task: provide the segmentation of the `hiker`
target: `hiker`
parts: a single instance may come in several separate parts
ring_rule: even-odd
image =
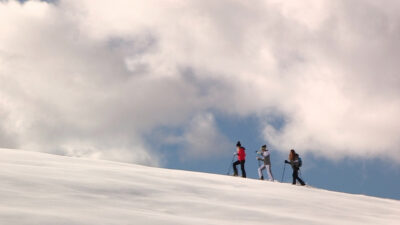
[[[287,160],[285,160],[285,163],[290,164],[293,170],[293,175],[292,173],[293,179],[292,184],[294,185],[296,184],[296,180],[298,180],[303,187],[305,184],[303,180],[298,176],[298,172],[300,168],[302,163],[300,158],[298,154],[296,153],[294,149],[291,149],[289,155],[289,161]]]
[[[274,180],[271,169],[270,153],[268,150],[266,145],[263,145],[261,148],[261,152],[257,152],[257,154],[261,155],[261,157],[257,156],[257,160],[262,161],[263,161],[263,165],[262,165],[258,168],[258,172],[260,180],[264,180],[263,173],[262,174],[263,169],[266,169],[270,181],[274,181]]]
[[[236,145],[237,149],[237,152],[233,154],[237,155],[238,160],[237,161],[233,163],[234,176],[238,176],[238,172],[236,166],[240,164],[241,168],[242,177],[245,178],[246,178],[245,165],[245,156],[246,158],[245,148],[241,146],[241,144],[239,140]]]

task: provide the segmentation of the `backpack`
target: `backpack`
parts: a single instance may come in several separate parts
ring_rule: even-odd
[[[298,163],[299,167],[298,165],[299,169],[302,165],[302,160],[299,156],[298,158]]]

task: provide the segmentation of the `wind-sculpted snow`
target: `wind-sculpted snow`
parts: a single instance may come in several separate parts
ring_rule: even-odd
[[[397,224],[400,219],[400,201],[348,194],[278,183],[210,174],[156,168],[105,161],[74,158],[16,150],[0,149],[0,198],[2,202],[0,209],[0,224],[58,225],[143,224],[203,224],[298,224],[364,224]]]

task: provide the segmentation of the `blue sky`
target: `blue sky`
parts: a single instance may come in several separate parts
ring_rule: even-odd
[[[391,160],[373,159],[363,159],[345,158],[333,161],[325,158],[316,157],[311,154],[300,155],[303,159],[302,178],[310,185],[316,187],[335,191],[373,196],[387,198],[400,199],[400,182],[398,178],[400,175],[400,169],[398,165]],[[247,151],[246,166],[246,170],[248,178],[258,179],[256,155],[254,150],[258,150],[266,142],[261,138],[259,122],[255,117],[244,119],[221,119],[220,126],[227,135],[232,138],[231,146],[232,153],[236,151],[235,145],[237,140],[241,140]],[[195,160],[185,161],[179,160],[179,156],[180,152],[175,151],[176,147],[163,146],[163,150],[168,156],[167,168],[197,171],[210,173],[225,174],[230,170],[232,175],[231,163],[232,154],[213,157],[213,153],[207,160]],[[285,166],[284,182],[291,182],[291,168],[283,163],[287,158],[288,154],[271,148],[272,170],[275,179],[281,180]],[[299,154],[303,154],[301,149],[295,149]]]
[[[399,188],[400,184],[398,180],[400,173],[398,166],[389,161],[377,160],[356,160],[348,159],[334,162],[324,159],[307,156],[302,158],[305,164],[302,170],[302,177],[308,185],[329,190],[356,194],[360,194],[385,198],[400,199],[399,194]],[[212,159],[205,161],[200,161],[182,162],[171,158],[166,168],[188,170],[206,172],[210,173],[225,174],[228,170],[228,166],[232,157],[230,155],[224,158],[220,157],[216,159]],[[286,158],[285,155],[274,152],[272,155],[272,171],[275,178],[280,180],[283,172],[283,162]],[[246,171],[249,178],[257,179],[257,164],[254,153],[250,152],[246,161]],[[291,182],[291,168],[286,164],[284,182]],[[306,164],[312,162],[314,167],[308,169]]]
[[[108,0],[26,1],[0,1],[0,25],[2,32],[0,39],[0,147],[38,151],[69,156],[111,160],[155,166],[225,174],[231,159],[236,141],[240,140],[248,150],[247,168],[249,177],[256,178],[256,163],[253,152],[265,143],[272,151],[273,172],[279,179],[289,149],[294,148],[304,157],[303,176],[310,185],[333,190],[399,199],[400,135],[400,82],[398,62],[400,55],[400,29],[399,2],[394,0],[381,4],[371,0],[332,1],[328,0],[285,1],[265,0],[246,1],[242,0],[183,0],[165,1],[115,0],[111,6]],[[291,178],[287,169],[286,182]]]

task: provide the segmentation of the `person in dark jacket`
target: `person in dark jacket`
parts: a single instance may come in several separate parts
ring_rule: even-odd
[[[292,184],[294,185],[296,184],[296,180],[299,181],[302,186],[306,185],[305,184],[305,183],[300,177],[299,179],[298,173],[300,165],[299,156],[295,151],[296,150],[292,149],[289,154],[289,161],[287,160],[285,160],[285,163],[290,164],[293,170],[293,174],[292,175],[293,179]]]
[[[233,163],[234,176],[238,176],[238,172],[236,166],[240,164],[241,168],[242,176],[244,178],[246,178],[245,165],[245,156],[246,158],[245,148],[241,146],[241,144],[239,140],[236,145],[237,148],[237,152],[234,154],[237,155],[238,160]]]

